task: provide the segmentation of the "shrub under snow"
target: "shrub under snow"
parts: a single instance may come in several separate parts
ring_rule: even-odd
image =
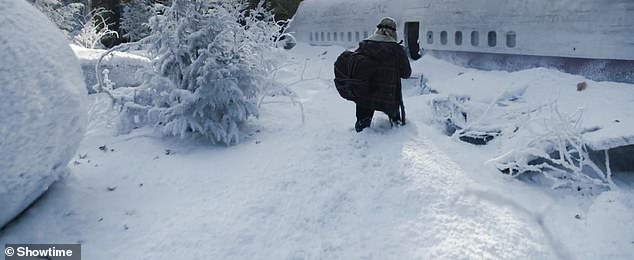
[[[85,7],[82,3],[72,3],[65,5],[59,0],[30,0],[36,8],[42,12],[66,34],[71,34],[78,30],[81,25],[77,19],[81,14]]]
[[[0,228],[23,210],[66,172],[68,163],[75,153],[85,131],[86,118],[85,99],[85,88],[79,64],[62,32],[41,13],[25,1],[7,0],[0,0],[0,72],[0,170]]]
[[[101,41],[104,37],[109,36],[119,37],[118,33],[110,29],[112,22],[107,19],[107,13],[112,12],[102,8],[92,9],[88,14],[81,16],[78,23],[81,24],[81,28],[72,37],[74,43],[84,47],[93,49],[96,48],[102,48],[104,47]]]
[[[555,104],[551,103],[528,112],[524,116],[525,121],[518,125],[513,133],[508,133],[507,139],[512,140],[506,145],[509,152],[489,161],[499,169],[512,176],[517,176],[528,173],[542,173],[552,188],[577,189],[596,188],[600,190],[607,189],[611,184],[610,175],[605,173],[594,164],[590,159],[589,153],[582,135],[582,130],[579,126],[584,112],[580,109],[574,114],[570,115],[560,112]]]
[[[501,155],[488,161],[503,173],[517,177],[538,173],[548,185],[555,189],[589,189],[597,191],[608,189],[612,185],[609,173],[605,173],[590,160],[588,149],[583,137],[584,130],[580,127],[583,111],[578,111],[573,114],[562,113],[558,108],[558,100],[553,100],[537,105],[530,105],[523,101],[527,86],[502,93],[488,103],[473,100],[468,96],[459,96],[453,95],[435,98],[432,103],[435,118],[444,126],[446,134],[465,142],[478,145],[485,145],[490,143],[504,151]]]
[[[180,0],[174,2],[163,14],[152,18],[150,22],[152,33],[147,40],[150,45],[150,52],[154,57],[154,70],[146,74],[144,84],[133,93],[123,107],[123,121],[121,126],[124,131],[147,123],[156,125],[165,135],[185,137],[190,136],[202,136],[215,143],[234,144],[239,141],[243,126],[249,117],[258,115],[257,102],[258,95],[265,89],[272,89],[276,84],[272,75],[280,59],[276,49],[274,40],[278,38],[280,29],[269,12],[260,6],[257,10],[245,11],[244,6],[236,1],[203,1],[197,2]]]

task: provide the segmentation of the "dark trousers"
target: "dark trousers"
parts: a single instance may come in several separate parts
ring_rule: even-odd
[[[365,107],[358,104],[356,104],[356,115],[357,121],[361,121],[364,119],[368,119],[371,121],[372,118],[374,114],[374,109]]]
[[[361,122],[362,121],[367,122],[368,126],[372,119],[375,111],[374,109],[363,106],[356,104],[356,114],[357,122]],[[397,109],[390,115],[389,113],[385,113],[387,114],[389,118],[391,123],[396,123],[401,121],[401,115],[399,114],[399,110]]]

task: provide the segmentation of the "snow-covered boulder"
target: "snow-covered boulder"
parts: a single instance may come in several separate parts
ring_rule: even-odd
[[[86,116],[86,91],[79,63],[62,32],[41,13],[24,0],[0,0],[0,228],[28,206],[67,171],[67,164],[73,156],[85,132]]]

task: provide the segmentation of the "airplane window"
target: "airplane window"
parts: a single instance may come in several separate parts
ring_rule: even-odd
[[[350,32],[348,32],[348,41],[352,42],[352,33]]]
[[[357,30],[357,32],[355,32],[355,37],[356,35],[355,39],[356,37],[356,41],[360,41],[360,34]]]
[[[497,42],[496,36],[496,32],[494,31],[489,31],[488,34],[488,46],[491,47],[495,47]]]
[[[341,41],[344,41],[344,32],[340,32],[340,37]]]
[[[472,31],[471,34],[471,45],[474,46],[479,46],[479,32],[477,31]]]
[[[313,41],[313,34],[311,31],[309,34],[309,40],[312,41]]]
[[[440,38],[441,43],[442,45],[446,45],[447,43],[447,32],[445,31],[441,31]]]
[[[318,41],[319,37],[319,33],[317,32],[315,32],[314,36],[314,40],[317,41]]]
[[[456,31],[455,34],[455,44],[459,46],[462,45],[462,40],[463,42],[462,36],[462,32],[460,31]]]
[[[327,40],[330,41],[331,39],[331,34],[329,31],[327,34]]]
[[[368,31],[364,31],[364,39],[367,39],[368,37]]]
[[[514,48],[516,45],[516,33],[513,31],[511,31],[506,34],[506,43],[507,47],[512,48]]]
[[[338,41],[338,35],[335,31],[333,34],[334,34],[334,41]]]
[[[427,43],[429,44],[433,44],[433,33],[432,31],[428,31],[427,34]]]
[[[325,40],[324,36],[324,32],[321,32],[321,41],[324,41]]]

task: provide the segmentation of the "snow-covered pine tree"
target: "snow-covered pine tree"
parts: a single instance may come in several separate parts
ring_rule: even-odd
[[[123,10],[121,15],[120,28],[124,33],[122,36],[133,42],[137,41],[149,35],[150,34],[149,19],[154,13],[153,8],[153,4],[151,0],[132,0],[124,4],[123,5]]]
[[[29,0],[35,7],[43,13],[54,23],[68,36],[80,28],[81,26],[77,21],[77,17],[79,17],[85,6],[81,3],[70,3],[65,5],[58,0]]]
[[[270,73],[279,57],[272,54],[276,50],[274,41],[279,37],[280,28],[273,18],[272,14],[260,5],[254,10],[247,11],[242,1],[202,1],[176,0],[163,13],[150,19],[151,34],[147,39],[150,44],[150,54],[154,56],[154,71],[146,73],[144,84],[135,91],[133,101],[125,104],[122,127],[124,131],[145,123],[150,123],[161,129],[163,134],[182,137],[202,136],[215,143],[234,144],[239,142],[242,127],[249,117],[258,115],[256,103],[258,94],[265,88],[269,88],[274,84]]]

